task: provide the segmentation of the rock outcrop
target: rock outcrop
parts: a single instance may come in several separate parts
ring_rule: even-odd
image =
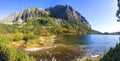
[[[57,5],[57,6],[44,9],[47,11],[50,11],[50,16],[57,18],[62,18],[66,20],[72,20],[70,19],[80,20],[79,13],[77,13],[77,12],[73,10],[73,8],[67,5],[65,6],[61,5]]]
[[[35,7],[30,7],[26,9],[19,12],[14,13],[4,18],[1,22],[2,23],[10,24],[14,23],[18,22],[16,23],[21,23],[25,21],[27,18],[40,17],[47,15],[46,14],[46,12],[42,9]]]
[[[88,22],[85,18],[86,17],[84,17],[79,13],[72,8],[71,6],[67,5],[66,6],[62,5],[57,5],[54,7],[50,7],[45,9],[45,10],[35,7],[30,7],[26,9],[19,12],[14,13],[6,17],[1,21],[0,22],[3,23],[9,24],[18,23],[20,24],[26,20],[27,18],[40,17],[50,16],[54,18],[59,18],[69,21],[69,20],[80,21],[85,24],[90,28],[90,24]]]
[[[67,20],[79,20],[86,24],[90,27],[90,26],[88,22],[85,18],[86,17],[84,17],[79,13],[72,8],[71,6],[67,5],[65,6],[61,5],[57,5],[54,7],[50,7],[45,9],[45,10],[50,12],[50,16],[54,17],[55,18],[61,18]]]

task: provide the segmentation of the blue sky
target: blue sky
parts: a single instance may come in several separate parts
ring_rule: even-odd
[[[71,6],[77,11],[81,13],[88,21],[91,25],[93,29],[103,32],[113,32],[120,31],[120,22],[117,22],[116,19],[117,19],[115,15],[117,8],[118,10],[117,4],[117,0],[0,0],[0,18],[2,18],[10,14],[10,13],[17,12],[31,6],[35,6],[40,8],[44,8],[42,9],[53,6],[60,4],[62,5],[66,5],[66,4]]]

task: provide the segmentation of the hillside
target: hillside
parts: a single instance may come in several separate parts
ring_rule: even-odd
[[[56,5],[58,6],[46,8],[45,10],[43,9],[42,9],[35,7],[30,7],[24,10],[22,10],[19,12],[13,13],[6,17],[1,21],[1,23],[8,24],[21,24],[21,25],[27,21],[28,19],[32,21],[34,24],[36,21],[39,22],[40,27],[45,28],[50,28],[55,29],[57,28],[62,30],[55,30],[58,32],[74,33],[81,33],[79,34],[88,33],[91,29],[91,27],[87,20],[81,15],[71,7],[67,5],[66,6],[60,5]]]
[[[86,26],[87,24],[89,28],[90,26],[90,25],[86,19],[84,18],[86,17],[84,17],[79,13],[72,8],[72,7],[68,5],[64,6],[60,5],[56,5],[58,6],[46,8],[45,10],[50,12],[50,16],[54,17],[55,18],[61,18],[66,20],[70,20],[81,21],[81,22],[86,24]]]
[[[48,15],[47,12],[46,12],[42,9],[35,7],[30,7],[24,10],[22,10],[18,12],[13,13],[5,17],[1,22],[2,23],[8,24],[12,24],[17,22],[18,23],[22,23],[23,22],[28,18],[41,17],[47,16]]]
[[[0,23],[0,57],[0,61],[33,61],[38,60],[40,61],[41,59],[50,61],[54,59],[55,61],[57,58],[57,61],[66,61],[75,60],[81,55],[79,49],[76,48],[72,46],[70,46],[63,44],[56,44],[55,41],[55,37],[56,35],[75,34],[79,34],[94,33],[95,31],[91,29],[91,27],[87,20],[80,14],[71,7],[67,5],[66,6],[60,5],[56,5],[58,6],[46,8],[46,10],[35,7],[30,7],[24,10],[18,11],[20,12],[13,13],[8,16],[5,17]],[[33,52],[25,51],[27,50],[31,50],[31,48],[35,49],[39,49],[41,50]],[[37,52],[38,52],[40,53],[38,54]],[[53,55],[50,55],[51,54]]]
[[[110,33],[116,35],[120,35],[120,32],[112,32],[114,33]]]

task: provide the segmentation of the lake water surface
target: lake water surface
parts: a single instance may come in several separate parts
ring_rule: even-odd
[[[95,55],[102,54],[106,51],[109,50],[110,47],[115,47],[116,43],[120,42],[119,41],[119,39],[120,35],[109,35],[95,34],[86,34],[84,35],[63,35],[65,36],[61,35],[63,36],[58,36],[56,42],[56,43],[60,43],[64,44],[77,46],[80,47],[80,50],[84,50],[86,53],[86,55]]]

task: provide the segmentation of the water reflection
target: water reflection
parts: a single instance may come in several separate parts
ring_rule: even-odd
[[[110,47],[114,47],[116,44],[117,43],[119,42],[119,35],[108,35],[94,34],[88,34],[84,35],[61,35],[56,38],[56,43],[67,44],[68,45],[79,46],[81,50],[82,48],[85,52],[86,51],[87,54],[91,55],[92,53],[92,55],[99,54],[103,54],[105,50],[109,50]]]

